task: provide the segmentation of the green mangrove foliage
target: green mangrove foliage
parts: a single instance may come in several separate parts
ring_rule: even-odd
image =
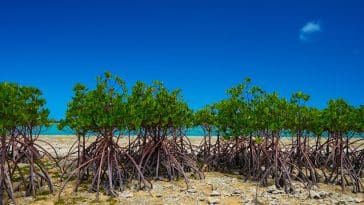
[[[188,108],[187,104],[183,101],[180,90],[169,91],[161,82],[155,81],[152,85],[148,86],[141,82],[137,82],[133,89],[128,101],[130,110],[134,119],[129,129],[138,135],[135,140],[131,145],[135,157],[146,176],[154,176],[157,180],[161,177],[165,177],[170,180],[183,176],[187,185],[189,186],[186,171],[192,171],[200,178],[204,177],[198,170],[193,150],[191,144],[185,134],[186,128],[191,127],[192,123],[193,112]]]
[[[213,106],[206,106],[206,107],[196,112],[195,111],[193,123],[195,127],[200,126],[201,126],[204,132],[204,137],[199,147],[200,150],[198,154],[198,158],[202,159],[203,164],[208,165],[210,164],[211,158],[210,160],[211,156],[210,154],[213,148],[214,149],[215,149],[213,143],[212,145],[211,139],[213,132],[216,131],[216,114]]]
[[[330,172],[324,175],[326,182],[334,182],[338,181],[341,185],[343,190],[344,190],[345,185],[352,185],[353,189],[353,192],[357,192],[363,189],[363,186],[360,180],[360,176],[356,174],[362,170],[356,170],[353,168],[361,165],[351,163],[356,159],[355,153],[357,151],[355,146],[350,146],[352,145],[349,139],[351,135],[356,133],[358,124],[354,122],[359,119],[358,113],[355,108],[342,99],[337,100],[330,100],[327,107],[323,112],[323,118],[324,122],[323,126],[328,135],[328,141],[326,147],[327,151],[324,165],[329,168]],[[359,126],[363,123],[362,121]]]
[[[2,82],[0,86],[0,154],[0,204],[3,204],[5,199],[4,192],[6,192],[8,197],[16,204],[13,191],[24,190],[27,196],[31,195],[35,196],[38,189],[45,184],[48,186],[50,192],[54,192],[53,184],[46,167],[42,161],[42,157],[46,155],[48,158],[56,160],[55,155],[51,155],[47,150],[54,149],[53,146],[38,138],[42,126],[48,126],[51,121],[48,118],[49,110],[44,107],[45,101],[42,97],[41,91],[32,87],[23,86],[13,83]],[[20,182],[14,186],[14,178],[20,178]],[[48,147],[46,148],[39,144],[41,142],[46,143]],[[25,165],[28,169],[22,169]]]
[[[151,184],[145,177],[153,176],[157,179],[165,177],[170,180],[183,175],[188,186],[186,171],[193,171],[202,178],[202,174],[198,170],[190,143],[184,134],[187,127],[191,126],[193,113],[183,101],[179,90],[170,91],[164,87],[162,83],[156,81],[150,87],[138,81],[129,96],[124,82],[120,78],[109,73],[105,73],[104,77],[98,77],[96,88],[91,90],[80,84],[74,87],[74,96],[68,107],[65,119],[61,121],[60,128],[69,127],[76,133],[77,139],[74,145],[75,149],[71,148],[69,155],[74,159],[69,163],[65,163],[64,172],[68,177],[59,193],[73,176],[77,176],[76,192],[81,182],[86,181],[91,178],[90,190],[97,192],[97,198],[101,187],[109,196],[117,196],[117,190],[123,190],[126,185],[134,179],[139,182],[139,188],[152,188]],[[123,133],[128,133],[128,146],[121,146],[119,141]],[[96,135],[96,140],[86,147],[87,134]],[[131,133],[136,135],[131,142]],[[77,152],[77,158],[72,156]]]
[[[282,98],[275,92],[269,93],[256,86],[251,86],[251,81],[248,77],[244,82],[227,90],[227,98],[194,112],[188,106],[181,94],[181,90],[168,90],[161,82],[156,81],[149,85],[137,81],[129,93],[123,80],[107,72],[103,76],[97,77],[95,88],[91,89],[81,84],[76,84],[73,89],[74,95],[68,106],[65,117],[59,124],[59,129],[70,128],[75,133],[76,138],[67,155],[61,158],[47,150],[55,150],[53,146],[38,137],[42,127],[50,125],[49,111],[44,108],[45,101],[40,90],[32,87],[21,86],[14,83],[0,83],[0,205],[6,203],[10,200],[15,203],[14,191],[24,190],[27,195],[35,195],[40,187],[47,186],[50,192],[54,191],[52,181],[43,162],[43,157],[50,159],[61,169],[63,184],[59,191],[59,198],[68,181],[76,179],[75,191],[83,184],[89,184],[89,190],[95,192],[98,199],[100,190],[114,197],[128,185],[133,184],[140,189],[152,189],[150,179],[161,180],[175,180],[182,177],[189,188],[189,173],[196,178],[204,178],[202,170],[214,170],[226,172],[237,172],[260,185],[268,185],[268,181],[273,181],[277,187],[289,192],[294,190],[293,181],[299,181],[305,184],[308,189],[320,182],[341,185],[343,190],[350,185],[353,192],[362,192],[364,188],[360,179],[364,176],[364,145],[363,141],[364,125],[364,105],[354,107],[342,99],[330,100],[325,110],[307,106],[310,96],[301,92],[292,94],[290,99]],[[204,130],[204,137],[200,145],[192,145],[186,135],[187,128],[199,126]],[[20,183],[14,186],[15,179],[20,179]],[[91,141],[89,136],[94,136]]]
[[[198,154],[200,161],[210,168],[217,170],[230,171],[238,171],[247,178],[259,181],[261,185],[266,185],[270,176],[274,181],[276,186],[284,188],[287,193],[293,190],[292,179],[305,183],[308,188],[322,181],[341,185],[343,190],[345,186],[351,186],[354,193],[363,191],[363,186],[359,178],[363,176],[363,143],[359,144],[363,135],[363,106],[357,109],[341,99],[329,101],[327,109],[321,110],[307,106],[306,103],[309,99],[309,95],[299,92],[293,94],[290,100],[279,97],[277,93],[268,93],[257,87],[250,87],[251,80],[246,78],[245,82],[227,90],[229,97],[206,108],[199,110],[195,115],[195,124],[201,126],[205,131],[205,137],[209,138],[211,129],[216,131],[217,139],[214,149],[206,149],[206,143],[201,146]],[[291,140],[282,140],[282,136],[290,136]],[[224,136],[222,140],[219,136],[220,132]]]
[[[151,184],[145,180],[141,169],[135,160],[118,142],[121,136],[121,131],[126,129],[128,124],[126,123],[127,115],[127,91],[124,81],[115,75],[115,77],[110,73],[105,73],[103,77],[98,77],[96,81],[96,88],[91,90],[78,83],[74,88],[75,95],[69,104],[65,119],[61,121],[60,127],[68,126],[76,132],[77,136],[76,147],[77,157],[70,162],[65,169],[68,174],[68,178],[64,183],[59,193],[60,194],[69,180],[75,175],[77,176],[76,191],[80,183],[92,177],[90,191],[95,191],[98,199],[100,189],[100,185],[110,196],[117,196],[116,190],[123,190],[126,184],[136,176],[139,180],[139,186],[147,187],[151,187]],[[96,136],[96,140],[86,147],[85,142],[85,137],[88,133]]]

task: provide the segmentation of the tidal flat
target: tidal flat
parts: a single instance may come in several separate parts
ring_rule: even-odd
[[[76,181],[72,180],[68,183],[58,199],[59,190],[63,183],[60,179],[61,173],[59,169],[54,166],[50,160],[44,159],[47,166],[55,187],[55,193],[49,193],[46,186],[38,192],[36,197],[26,197],[24,191],[16,192],[16,199],[19,204],[45,205],[78,204],[138,204],[142,205],[153,204],[237,204],[297,204],[364,204],[364,193],[360,193],[354,194],[348,189],[342,193],[340,185],[335,185],[319,183],[318,186],[314,186],[311,190],[307,190],[302,184],[297,181],[294,182],[295,191],[288,194],[274,186],[273,181],[269,182],[269,185],[265,187],[257,187],[256,183],[245,179],[237,173],[204,172],[205,179],[199,180],[189,173],[190,186],[188,189],[182,177],[179,181],[167,181],[166,179],[156,180],[150,179],[154,187],[149,190],[137,190],[132,181],[123,191],[119,192],[117,197],[112,198],[100,192],[99,200],[96,200],[96,193],[89,191],[88,183],[82,183],[77,192],[74,191]],[[75,136],[42,136],[41,139],[52,144],[56,149],[58,157],[62,157],[66,155],[75,140]],[[192,137],[190,139],[192,144],[199,145],[203,139],[202,137]],[[122,145],[127,143],[127,137],[123,137],[119,142]],[[96,137],[90,137],[87,143],[91,143]]]

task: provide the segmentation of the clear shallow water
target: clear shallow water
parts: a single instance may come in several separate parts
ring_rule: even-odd
[[[57,128],[57,124],[52,124],[51,126],[47,128],[47,127],[42,128],[41,133],[41,135],[72,135],[76,134],[69,128],[66,128],[62,130],[61,130]],[[199,127],[195,127],[197,128],[191,128],[187,130],[187,136],[203,136],[204,134],[203,129]]]
[[[69,128],[66,128],[62,130],[61,130],[57,128],[57,124],[52,124],[51,126],[47,128],[47,127],[42,128],[41,135],[72,135],[76,134]],[[203,129],[200,127],[197,127],[193,128],[189,128],[187,131],[187,136],[203,136],[204,134]],[[364,133],[359,134],[355,133],[357,134],[354,134],[350,137],[364,138]],[[281,137],[290,137],[293,136],[289,133],[286,132],[281,134]],[[212,135],[216,135],[216,133],[212,133]],[[322,137],[325,137],[325,133],[324,136]]]

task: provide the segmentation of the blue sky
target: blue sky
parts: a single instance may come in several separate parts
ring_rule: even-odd
[[[251,77],[254,85],[258,85],[269,91],[278,91],[282,97],[288,97],[294,92],[301,90],[311,95],[310,105],[323,108],[330,98],[343,97],[354,105],[364,104],[364,25],[364,3],[360,1],[203,1],[77,1],[8,1],[2,0],[0,8],[0,81],[12,81],[27,85],[35,86],[42,89],[53,118],[61,118],[72,95],[72,88],[76,81],[92,86],[96,76],[107,70],[120,75],[130,87],[137,80],[149,82],[155,79],[162,80],[169,88],[182,88],[185,99],[193,109],[197,109],[224,98],[226,89],[243,81],[244,77]]]

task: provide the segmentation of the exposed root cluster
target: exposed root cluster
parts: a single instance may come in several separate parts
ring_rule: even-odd
[[[257,181],[262,185],[267,185],[268,179],[272,178],[278,188],[284,188],[287,193],[293,191],[292,180],[300,181],[305,184],[308,189],[319,182],[331,183],[341,185],[343,189],[347,186],[351,187],[354,193],[363,191],[363,185],[360,179],[363,175],[363,159],[364,147],[361,140],[357,140],[350,142],[341,138],[332,138],[328,139],[322,144],[319,142],[312,144],[308,143],[309,138],[304,138],[303,143],[298,140],[292,140],[293,143],[282,143],[281,137],[265,137],[261,144],[255,143],[252,137],[238,137],[232,140],[226,140],[219,138],[215,144],[203,143],[210,140],[206,138],[200,146],[198,154],[199,161],[211,170],[223,171],[228,172],[235,171],[240,173],[247,179],[251,179]],[[320,138],[315,139],[320,141]]]

